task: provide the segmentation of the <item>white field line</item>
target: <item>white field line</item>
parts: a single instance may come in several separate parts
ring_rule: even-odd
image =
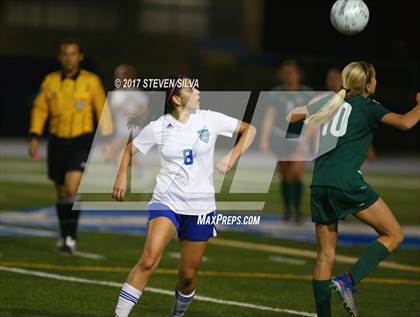
[[[166,255],[168,255],[168,257],[176,259],[180,259],[181,257],[180,253],[178,252],[170,252]],[[208,261],[208,257],[204,256],[203,255],[202,262],[206,262]]]
[[[308,258],[316,259],[317,255],[316,251],[305,249],[301,249],[289,247],[286,247],[275,245],[242,241],[218,238],[209,240],[209,244],[216,245],[227,247],[231,247],[258,251],[267,252],[278,254],[297,256]],[[383,268],[392,269],[409,272],[413,272],[420,273],[420,266],[408,265],[398,263],[394,262],[384,261],[379,263],[379,267]],[[335,260],[336,262],[350,264],[354,263],[359,259],[356,257],[337,254]]]
[[[77,257],[90,259],[99,260],[104,260],[105,258],[105,256],[99,254],[84,252],[79,251],[75,251],[74,250],[73,255]]]
[[[141,201],[137,202],[131,201],[126,201],[122,202],[76,202],[73,206],[74,209],[89,210],[99,210],[104,211],[109,210],[113,211],[118,210],[147,210],[147,206],[150,201]],[[217,211],[228,211],[233,210],[248,211],[263,210],[265,202],[253,201],[217,201]]]
[[[273,256],[269,257],[269,259],[270,261],[275,262],[288,264],[295,265],[305,265],[306,263],[306,261],[305,260],[289,258],[289,257],[276,256]]]
[[[99,280],[88,279],[70,276],[66,276],[62,275],[30,270],[0,266],[0,271],[20,274],[25,275],[51,279],[55,280],[79,283],[85,284],[98,285],[120,288],[123,284],[115,282]],[[200,301],[212,303],[239,307],[265,311],[269,311],[289,314],[291,315],[316,317],[316,314],[288,309],[257,305],[243,302],[232,301],[197,295],[193,299]],[[156,288],[147,287],[146,291],[153,293],[164,295],[174,296],[173,290],[167,290]]]

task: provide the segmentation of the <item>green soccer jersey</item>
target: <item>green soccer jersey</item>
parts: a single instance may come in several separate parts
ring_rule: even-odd
[[[329,186],[349,190],[355,190],[363,188],[365,184],[360,168],[367,156],[367,153],[373,139],[375,130],[379,125],[381,118],[390,111],[374,100],[363,96],[355,96],[345,101],[332,120],[320,127],[320,145],[323,138],[333,137],[338,138],[335,148],[322,155],[315,160],[312,183],[313,186]],[[323,103],[321,98],[321,100],[307,107],[309,113],[314,115],[325,103],[325,98]]]
[[[308,103],[311,97],[309,94],[301,93],[299,92],[308,92],[312,90],[310,87],[303,85],[299,86],[298,90],[294,91],[287,91],[283,85],[278,85],[280,86],[275,86],[272,90],[272,92],[275,92],[272,97],[271,104],[275,107],[276,111],[276,115],[274,119],[274,125],[278,128],[283,129],[280,127],[288,127],[287,132],[291,135],[295,135],[299,137],[303,126],[303,122],[299,122],[288,124],[286,122],[286,117],[289,112],[295,107],[304,105]]]

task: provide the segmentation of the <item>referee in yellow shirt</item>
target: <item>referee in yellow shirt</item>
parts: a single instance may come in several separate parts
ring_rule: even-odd
[[[48,176],[55,184],[57,196],[56,208],[61,232],[61,238],[57,246],[60,251],[71,253],[75,250],[77,235],[77,226],[80,210],[72,210],[73,205],[78,199],[78,189],[82,175],[89,153],[94,134],[94,115],[99,123],[99,127],[102,135],[107,136],[112,134],[112,121],[109,109],[105,103],[106,97],[99,77],[93,73],[80,68],[80,64],[84,57],[80,44],[76,41],[68,40],[60,43],[59,50],[59,60],[62,66],[61,70],[48,74],[42,82],[41,89],[33,104],[29,134],[29,155],[33,158],[38,157],[38,146],[39,138],[43,132],[46,121],[49,119],[49,135],[47,153]]]

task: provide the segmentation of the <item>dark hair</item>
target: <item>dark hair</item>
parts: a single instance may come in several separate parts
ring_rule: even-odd
[[[182,87],[178,87],[176,83],[177,80],[187,78],[189,77],[184,74],[180,73],[173,73],[168,76],[165,78],[175,82],[175,85],[171,86],[171,85],[166,89],[164,114],[171,113],[175,108],[172,102],[172,96],[176,95],[177,97],[180,93],[180,91]]]
[[[61,41],[60,42],[58,46],[58,53],[60,53],[61,47],[64,45],[77,45],[79,49],[79,52],[83,54],[84,52],[82,47],[79,41],[75,39],[69,38],[68,38]]]
[[[298,61],[293,59],[286,59],[280,64],[279,69],[283,69],[286,66],[295,66],[298,70],[299,72],[303,72],[302,71],[301,67]]]

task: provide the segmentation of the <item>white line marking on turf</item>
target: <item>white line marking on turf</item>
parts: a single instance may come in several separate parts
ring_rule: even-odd
[[[75,256],[83,258],[99,260],[104,260],[105,258],[105,256],[99,254],[84,252],[78,251],[74,251],[73,254]]]
[[[180,253],[178,252],[169,252],[168,255],[169,257],[177,259],[180,259]],[[202,261],[204,262],[208,261],[208,257],[204,256],[203,255]]]
[[[219,238],[209,240],[209,244],[245,249],[261,251],[280,254],[300,256],[303,257],[316,259],[317,255],[317,252],[311,250],[294,248],[290,247],[285,247],[278,245],[271,245],[267,244],[233,240]],[[393,262],[383,261],[377,266],[384,268],[394,269],[399,270],[413,272],[420,272],[420,266],[409,265]],[[341,255],[337,254],[335,258],[336,262],[351,264],[355,263],[357,261],[357,257]]]
[[[108,281],[95,280],[55,274],[37,271],[28,270],[10,267],[6,267],[0,266],[0,271],[8,272],[51,279],[55,280],[79,283],[87,284],[100,285],[120,288],[123,285],[120,283]],[[301,316],[316,317],[316,314],[288,309],[257,305],[243,302],[232,301],[219,299],[203,296],[196,295],[193,299],[200,301],[246,308],[250,308],[258,310],[284,313],[292,315]],[[157,288],[147,287],[146,291],[159,294],[173,296],[173,291],[166,290]]]
[[[80,210],[98,210],[105,211],[109,210],[113,211],[120,210],[136,210],[134,211],[144,210],[146,214],[146,212],[149,201],[135,201],[113,202],[106,202],[102,201],[94,202],[83,202],[79,201],[74,204],[73,208]],[[238,210],[245,211],[255,211],[262,210],[264,206],[265,202],[251,201],[238,201],[234,202],[230,201],[217,201],[217,210],[222,211]]]
[[[295,265],[305,265],[306,263],[306,261],[305,260],[289,258],[290,257],[273,256],[271,256],[270,255],[269,260],[274,262],[290,264]]]

